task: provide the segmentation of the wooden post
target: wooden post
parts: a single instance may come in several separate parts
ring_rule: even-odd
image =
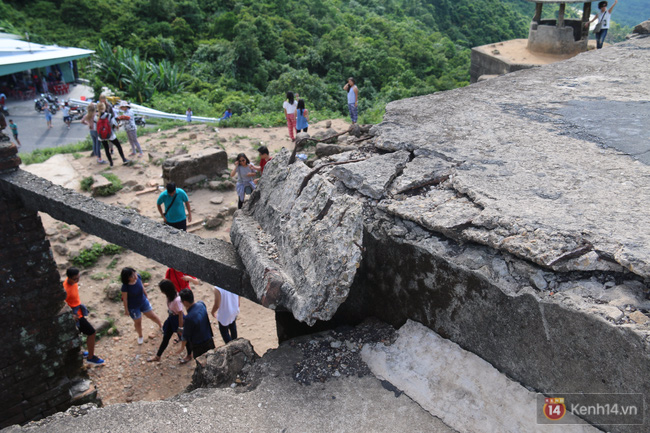
[[[585,2],[584,5],[583,9],[582,26],[582,39],[588,39],[589,35],[589,27],[584,25],[589,21],[590,17],[591,11],[591,2]]]
[[[565,3],[561,3],[559,9],[557,21],[557,27],[559,28],[564,27],[564,23],[565,9],[566,4]]]
[[[535,14],[533,18],[533,21],[537,23],[539,23],[541,19],[542,14],[542,10],[543,4],[541,3],[536,3],[536,7]]]

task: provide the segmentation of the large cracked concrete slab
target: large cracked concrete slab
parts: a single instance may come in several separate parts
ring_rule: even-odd
[[[311,171],[304,170],[302,185],[308,185],[316,179],[330,183],[333,203],[347,197],[361,205],[363,253],[350,291],[332,304],[323,298],[329,314],[336,303],[340,304],[332,320],[350,323],[373,315],[398,327],[411,318],[474,353],[519,382],[541,391],[566,390],[581,392],[650,393],[650,320],[647,302],[650,291],[650,228],[646,222],[650,211],[650,166],[642,162],[644,138],[650,136],[646,102],[650,99],[647,74],[650,57],[650,37],[640,37],[609,48],[585,53],[565,62],[514,73],[465,88],[389,103],[383,122],[372,129],[376,137],[357,149],[319,160]],[[292,189],[283,180],[263,177],[259,186],[271,190]],[[261,202],[251,203],[255,221],[279,206]],[[287,227],[281,220],[263,226],[269,236],[282,236]],[[296,255],[314,254],[306,242]],[[342,256],[358,248],[340,243]]]

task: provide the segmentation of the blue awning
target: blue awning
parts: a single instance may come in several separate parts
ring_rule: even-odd
[[[90,56],[95,51],[70,47],[53,46],[32,43],[20,40],[0,38],[0,76],[36,68],[49,66]]]

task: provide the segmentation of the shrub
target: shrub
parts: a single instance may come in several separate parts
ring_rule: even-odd
[[[96,195],[101,196],[107,196],[112,195],[122,189],[122,184],[119,178],[115,174],[111,173],[104,173],[101,175],[111,182],[111,185],[104,187],[98,188],[95,193]]]
[[[114,255],[122,252],[123,248],[112,244],[103,245],[99,243],[94,243],[91,248],[87,248],[83,250],[76,256],[71,259],[72,263],[76,266],[85,268],[94,266],[102,255]]]
[[[141,278],[143,282],[147,282],[150,281],[151,277],[151,273],[147,271],[142,271],[140,272],[139,273]]]
[[[84,191],[90,191],[91,187],[94,182],[94,180],[92,176],[88,176],[88,177],[83,178],[80,182],[81,189]]]

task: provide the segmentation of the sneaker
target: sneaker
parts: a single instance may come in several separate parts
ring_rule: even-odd
[[[98,160],[97,163],[100,164],[105,164],[108,162],[104,160]]]
[[[123,164],[125,165],[129,164],[130,160],[126,159],[124,161],[123,159]]]
[[[143,337],[138,337],[138,339],[137,340],[139,345],[142,345],[144,341]]]
[[[82,355],[84,359],[88,357],[88,351],[84,351],[83,350]]]
[[[87,358],[86,361],[87,363],[96,365],[100,365],[104,364],[105,361],[95,355],[91,358]]]

